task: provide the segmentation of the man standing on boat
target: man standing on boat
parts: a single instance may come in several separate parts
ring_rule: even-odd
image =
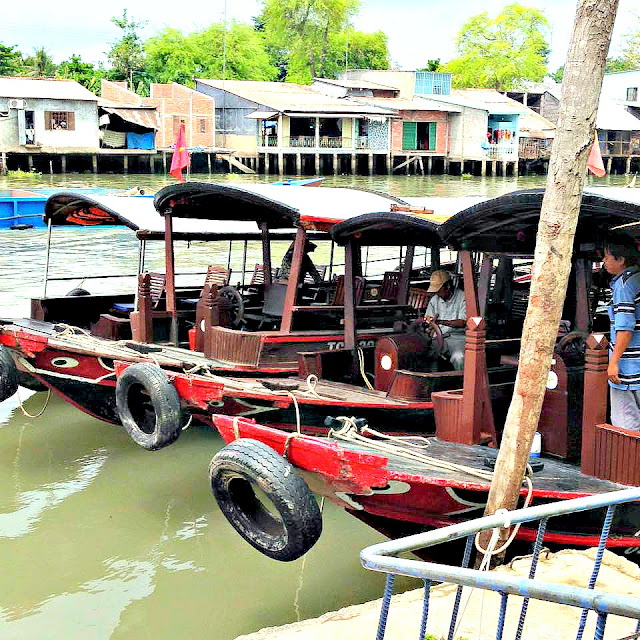
[[[448,272],[443,270],[436,270],[431,275],[430,284],[428,292],[434,294],[427,307],[425,319],[438,323],[444,339],[445,351],[443,355],[448,357],[454,369],[459,370],[464,368],[465,337],[466,319],[466,304],[463,292],[455,287]]]
[[[301,266],[300,281],[303,281],[306,275],[310,275],[316,285],[321,283],[323,279],[308,254],[315,250],[316,244],[307,239],[305,243]],[[291,269],[294,250],[294,243],[293,241],[282,259],[279,277],[280,281],[287,282]]]
[[[633,239],[622,236],[608,243],[605,247],[603,263],[605,270],[613,276],[611,284],[612,298],[608,311],[611,324],[608,375],[610,389],[611,423],[615,426],[640,432],[640,266],[640,256]]]

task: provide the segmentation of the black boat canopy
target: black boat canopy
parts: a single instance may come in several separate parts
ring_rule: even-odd
[[[463,249],[519,255],[533,255],[541,207],[545,189],[530,189],[511,193],[479,203],[459,212],[440,226],[439,231],[444,243],[457,250]],[[633,236],[640,236],[640,190],[625,188],[596,188],[584,190],[576,232],[575,246],[582,253],[592,253],[603,245],[606,235],[612,231],[623,232]]]
[[[190,218],[202,220],[231,221],[250,221],[267,224],[269,229],[288,228],[295,226],[304,226],[308,228],[331,224],[353,216],[374,211],[390,211],[393,204],[407,204],[394,197],[353,189],[319,187],[314,189],[302,186],[255,184],[239,186],[233,185],[192,182],[168,186],[159,191],[154,198],[154,204],[158,212],[163,215],[169,214],[174,218]]]
[[[333,239],[339,244],[344,244],[351,239],[355,239],[358,244],[378,246],[404,246],[408,245],[433,247],[444,245],[438,233],[439,225],[429,219],[429,214],[422,214],[395,212],[378,212],[356,216],[335,225],[330,232]]]

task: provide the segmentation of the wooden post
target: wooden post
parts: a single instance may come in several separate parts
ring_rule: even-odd
[[[608,342],[603,334],[591,334],[588,339],[586,345],[584,375],[584,385],[582,429],[581,472],[588,474],[595,474],[595,425],[606,423],[608,388]]]
[[[133,340],[145,343],[153,343],[152,307],[150,287],[150,276],[147,272],[138,276],[138,311],[131,312],[130,317]]]
[[[219,301],[217,285],[213,285],[205,284],[201,295],[196,307],[195,340],[195,351],[203,352],[208,358],[211,352],[208,348],[206,338],[210,333],[210,327],[219,325]]]
[[[270,247],[270,241],[267,222],[261,222],[260,226],[262,237],[262,248],[264,271],[264,284],[272,284],[272,279],[271,254]]]
[[[354,279],[356,275],[355,260],[355,254],[353,241],[349,240],[345,247],[345,263],[344,286],[344,313],[345,349],[350,350],[355,349],[356,342],[355,321],[355,307],[354,284]]]
[[[459,252],[459,258],[461,262],[463,271],[463,276],[465,285],[464,289],[467,317],[480,316],[478,297],[475,273],[470,252],[466,250]]]
[[[166,289],[166,298],[167,310],[171,315],[171,319],[170,342],[176,345],[178,344],[177,310],[176,305],[175,278],[175,268],[173,238],[172,218],[170,212],[165,212],[165,245]]]
[[[478,285],[478,292],[479,314],[480,316],[484,317],[487,303],[489,290],[493,269],[493,259],[491,255],[486,254],[483,256]]]
[[[291,331],[293,316],[293,309],[297,300],[298,286],[301,279],[301,270],[304,253],[306,237],[306,230],[302,227],[298,227],[295,239],[290,272],[288,278],[283,313],[280,330],[287,333]]]
[[[513,397],[507,417],[486,510],[490,514],[501,508],[513,509],[517,503],[533,439],[539,419],[570,271],[575,232],[586,175],[587,158],[594,138],[595,120],[604,71],[618,0],[579,0],[563,81],[563,92],[546,189],[541,211],[535,251],[528,308],[523,329],[518,371]]]
[[[488,434],[493,445],[497,445],[489,390],[488,375],[486,363],[485,343],[486,335],[484,319],[479,316],[468,317],[465,338],[465,354],[463,384],[462,424],[459,433],[460,438],[459,442],[463,444],[479,444]]]
[[[402,270],[402,274],[399,283],[397,305],[406,305],[407,303],[409,289],[415,249],[415,245],[408,245]]]

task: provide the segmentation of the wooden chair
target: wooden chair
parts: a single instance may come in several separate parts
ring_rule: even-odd
[[[205,279],[205,284],[210,286],[215,284],[219,287],[225,286],[229,284],[232,272],[233,270],[214,265],[209,265]]]
[[[321,277],[322,280],[324,280],[327,269],[327,265],[316,265],[316,269]],[[304,284],[316,284],[311,274],[306,274],[304,280]]]
[[[344,306],[344,275],[339,275],[336,280],[336,287],[333,298],[331,302],[331,306]],[[364,291],[365,283],[365,279],[360,276],[356,276],[354,280],[354,292],[355,304],[356,306],[361,303]]]
[[[428,305],[431,295],[424,289],[410,287],[408,296],[407,303],[411,308],[418,310],[420,312],[425,311]]]
[[[265,268],[263,264],[256,264],[250,281],[249,286],[261,285],[265,284]],[[271,269],[272,275],[272,281],[276,276],[278,271],[274,268]]]
[[[139,277],[148,275],[149,290],[149,294],[151,301],[151,306],[152,310],[158,309],[157,308],[165,290],[166,282],[166,275],[163,273],[148,272],[147,274],[141,274]],[[134,311],[134,303],[113,303],[113,310],[122,313],[130,313]]]
[[[397,302],[401,277],[402,274],[398,271],[393,271],[391,272],[385,272],[384,275],[383,280],[378,297],[378,301],[384,301]]]
[[[170,321],[171,313],[165,310],[157,310],[158,304],[165,286],[166,278],[165,274],[143,273],[138,276],[138,311],[130,311],[131,328],[133,340],[145,343],[151,343],[155,341],[154,328],[154,320]]]

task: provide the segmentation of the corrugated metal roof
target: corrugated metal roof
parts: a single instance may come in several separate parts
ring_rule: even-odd
[[[196,82],[222,90],[260,105],[282,112],[288,111],[318,113],[345,113],[354,114],[363,113],[388,114],[389,112],[378,107],[365,105],[348,98],[333,98],[317,91],[308,86],[288,83],[232,80],[222,80],[202,79],[198,78]]]
[[[98,97],[74,80],[7,77],[0,77],[0,97],[7,98],[30,99],[54,99],[97,102]]]
[[[551,122],[535,111],[529,109],[529,112],[521,115],[519,119],[519,125],[520,135],[523,137],[542,138],[547,139],[554,138],[556,126]]]
[[[458,113],[462,110],[459,106],[446,103],[435,99],[423,98],[406,99],[398,98],[366,98],[362,97],[356,99],[362,102],[400,111],[441,111]]]
[[[156,130],[159,129],[158,115],[155,107],[127,107],[101,106],[100,108],[107,112],[120,117],[124,120],[142,127]]]
[[[396,87],[381,84],[367,80],[356,80],[358,79],[350,80],[334,79],[318,78],[314,78],[314,81],[325,83],[342,87],[347,88],[381,90],[390,90],[397,91],[400,90]]]
[[[605,99],[601,97],[598,109],[596,124],[597,129],[601,130],[624,131],[640,131],[640,120],[627,110],[623,104],[610,100]]]
[[[528,113],[529,109],[520,103],[502,94],[494,89],[480,88],[466,88],[464,89],[455,89],[451,92],[453,97],[462,97],[476,103],[486,110],[493,114],[512,115]]]

